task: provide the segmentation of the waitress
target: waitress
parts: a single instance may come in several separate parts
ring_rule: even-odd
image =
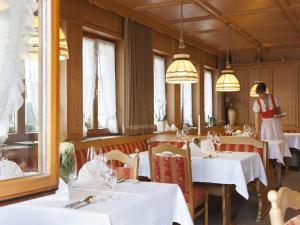
[[[281,114],[281,110],[278,101],[277,97],[266,93],[266,86],[264,83],[260,83],[257,85],[256,92],[259,97],[254,103],[253,108],[254,113],[255,112],[255,138],[261,138],[261,140],[284,140],[282,129],[279,118],[283,117]],[[279,188],[281,185],[281,164],[276,161],[276,178],[277,176],[276,184],[276,188]],[[289,148],[285,143],[285,149],[284,156],[291,156]],[[262,124],[260,118],[262,118]]]

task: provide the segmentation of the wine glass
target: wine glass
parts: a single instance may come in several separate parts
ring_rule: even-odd
[[[96,177],[99,172],[99,167],[100,163],[99,160],[99,156],[98,156],[96,151],[94,147],[90,147],[89,149],[88,147],[86,162],[86,166],[89,172],[93,177],[93,182],[95,190],[96,190]]]
[[[214,137],[214,131],[208,131],[207,134],[207,140],[213,141]]]
[[[219,153],[221,144],[222,144],[221,139],[221,135],[216,133],[214,138],[214,142],[217,146],[217,153]]]

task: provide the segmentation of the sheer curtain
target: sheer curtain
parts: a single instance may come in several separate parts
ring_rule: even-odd
[[[115,67],[115,45],[114,43],[102,40],[99,40],[98,45],[98,105],[98,124],[99,128],[108,128],[111,133],[118,133],[117,121],[116,116],[116,102]]]
[[[188,124],[189,126],[193,126],[192,113],[192,84],[181,84],[181,110],[183,110],[183,124]]]
[[[82,65],[83,71],[83,135],[86,136],[87,134],[87,129],[92,125],[93,115],[93,103],[95,95],[95,91],[96,71],[96,60],[95,41],[92,39],[87,38],[83,38],[83,48],[82,52],[83,58],[83,67]]]
[[[157,121],[165,119],[163,118],[166,114],[166,104],[165,85],[165,61],[164,57],[154,56],[154,120]]]
[[[212,117],[213,104],[213,100],[212,83],[212,74],[210,71],[206,70],[204,72],[204,106],[205,118],[205,122],[209,122],[209,117]]]
[[[2,143],[6,140],[10,122],[13,114],[20,108],[24,101],[22,94],[24,91],[24,86],[23,79],[25,78],[24,73],[24,62],[22,58],[26,57],[30,47],[25,41],[33,31],[33,16],[37,8],[37,4],[36,0],[12,0],[8,9],[0,11],[0,89],[0,143]]]
[[[27,132],[37,131],[38,129],[38,81],[39,83],[38,74],[38,61],[29,59],[28,59],[26,60],[25,61],[25,84],[26,88],[25,93],[26,93],[25,102],[25,109],[26,111],[25,116],[25,123],[26,127],[25,127]]]

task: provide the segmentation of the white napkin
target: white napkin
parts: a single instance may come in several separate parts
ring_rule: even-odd
[[[89,164],[89,167],[90,165],[92,169],[90,170],[97,170],[97,167],[99,167],[99,165],[97,165],[98,161],[94,160],[86,163],[85,163],[79,171],[78,176],[78,181],[85,180],[92,181],[94,180],[94,176],[90,171],[88,168],[87,164]],[[100,176],[99,177],[99,173],[97,173],[96,178],[96,182],[104,183],[104,179]]]
[[[166,123],[166,126],[165,130],[167,131],[171,131],[171,128],[168,123]]]
[[[19,177],[23,176],[22,170],[21,169],[15,162],[8,160],[1,160],[0,163],[0,180],[8,179],[13,178]]]
[[[215,148],[212,141],[210,140],[203,140],[205,141],[201,141],[201,153],[204,154],[211,154],[215,152]]]
[[[175,124],[172,124],[171,127],[171,131],[177,131],[178,129]]]
[[[194,157],[200,157],[202,154],[201,149],[198,145],[194,143],[190,143],[189,148],[190,148],[191,156]],[[188,147],[186,146],[188,145],[184,144],[181,149],[185,149]]]

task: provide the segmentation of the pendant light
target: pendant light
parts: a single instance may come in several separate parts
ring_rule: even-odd
[[[217,92],[233,92],[240,91],[240,85],[238,80],[235,75],[233,69],[232,71],[231,66],[229,62],[229,46],[228,48],[229,42],[229,29],[227,26],[227,48],[226,65],[226,69],[221,71],[221,75],[218,79],[216,83],[216,87],[215,87]]]
[[[259,83],[263,83],[263,81],[255,81],[253,86],[251,87],[250,92],[250,97],[258,97],[258,94],[256,92],[257,87]],[[266,92],[268,95],[269,93],[269,91],[267,87]]]
[[[10,6],[9,2],[7,1],[9,0],[0,0],[0,11],[8,9]]]
[[[39,49],[39,21],[37,15],[36,17],[35,15],[33,25],[34,27],[34,31],[28,41],[29,45],[31,45],[31,50],[30,48],[29,54],[30,58],[36,60],[38,59]],[[59,30],[59,60],[65,60],[69,58],[68,49],[68,47],[65,35],[62,29],[60,27]]]
[[[198,79],[198,74],[196,69],[195,67],[190,60],[189,61],[190,55],[188,54],[175,54],[174,56],[174,60],[168,68],[166,74],[166,83],[175,84],[197,83],[199,78]],[[180,6],[181,8],[181,36],[179,40],[179,49],[183,49],[185,48],[185,44],[183,38],[183,0],[181,0]]]

